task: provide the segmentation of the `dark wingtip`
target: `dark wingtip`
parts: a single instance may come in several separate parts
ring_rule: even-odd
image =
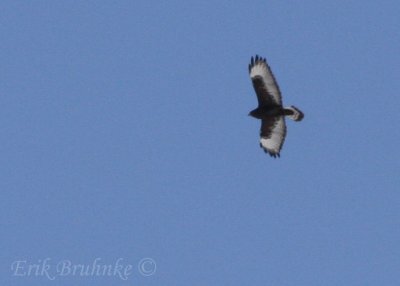
[[[272,152],[266,149],[265,149],[261,143],[259,143],[259,145],[262,149],[264,152],[265,153],[276,159],[276,157],[280,158],[280,154],[279,152],[275,153]]]
[[[265,153],[267,153],[272,157],[275,159],[278,157],[279,159],[280,157],[280,153],[274,153],[268,152],[265,150],[264,149]]]
[[[251,63],[252,67],[253,65],[258,63],[261,62],[266,63],[266,58],[264,58],[260,56],[257,53],[254,58],[252,55],[251,59]]]
[[[267,64],[266,58],[264,58],[260,56],[257,53],[254,58],[252,55],[249,67],[249,70],[255,65],[261,62]]]
[[[249,67],[248,65],[249,73],[251,73],[251,70],[254,65],[254,59],[252,55],[250,62]]]

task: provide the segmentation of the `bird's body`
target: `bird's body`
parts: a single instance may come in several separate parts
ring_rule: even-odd
[[[265,59],[261,58],[257,54],[255,58],[252,57],[249,66],[249,72],[258,100],[258,107],[250,112],[249,115],[257,119],[261,119],[260,142],[260,147],[262,147],[266,153],[268,153],[273,157],[280,157],[280,151],[283,145],[286,135],[286,130],[285,115],[295,121],[301,121],[305,115],[300,110],[293,106],[287,107],[283,107],[281,93],[278,85],[272,72]]]
[[[249,115],[255,118],[260,119],[267,119],[270,117],[281,116],[285,115],[285,111],[282,107],[278,106],[263,106],[255,109],[250,112]]]

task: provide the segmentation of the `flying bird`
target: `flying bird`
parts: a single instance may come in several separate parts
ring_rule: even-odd
[[[260,146],[264,151],[274,158],[279,157],[286,135],[286,127],[285,118],[286,116],[295,121],[301,121],[305,115],[299,109],[294,106],[287,107],[283,107],[281,93],[275,78],[265,58],[260,57],[257,55],[252,57],[249,66],[249,74],[258,99],[258,107],[250,112],[249,115],[253,117],[261,120],[260,139]]]

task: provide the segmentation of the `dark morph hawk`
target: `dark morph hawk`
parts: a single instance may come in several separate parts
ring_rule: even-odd
[[[300,110],[293,106],[289,107],[283,107],[282,102],[281,93],[279,87],[271,70],[265,59],[256,55],[254,59],[252,56],[249,66],[249,72],[258,100],[258,107],[250,112],[249,115],[258,119],[261,119],[260,140],[260,147],[264,149],[264,152],[273,157],[280,156],[280,151],[283,145],[286,135],[285,115],[295,121],[301,121],[305,115]]]

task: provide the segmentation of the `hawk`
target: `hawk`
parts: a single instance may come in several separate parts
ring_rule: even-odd
[[[301,121],[305,115],[299,109],[293,106],[287,107],[283,107],[280,89],[270,68],[265,59],[257,55],[252,57],[249,66],[249,74],[258,99],[258,107],[250,112],[248,115],[261,120],[260,139],[260,146],[264,151],[266,153],[275,158],[280,156],[280,151],[283,145],[286,135],[286,131],[285,116],[286,116],[295,121]]]

